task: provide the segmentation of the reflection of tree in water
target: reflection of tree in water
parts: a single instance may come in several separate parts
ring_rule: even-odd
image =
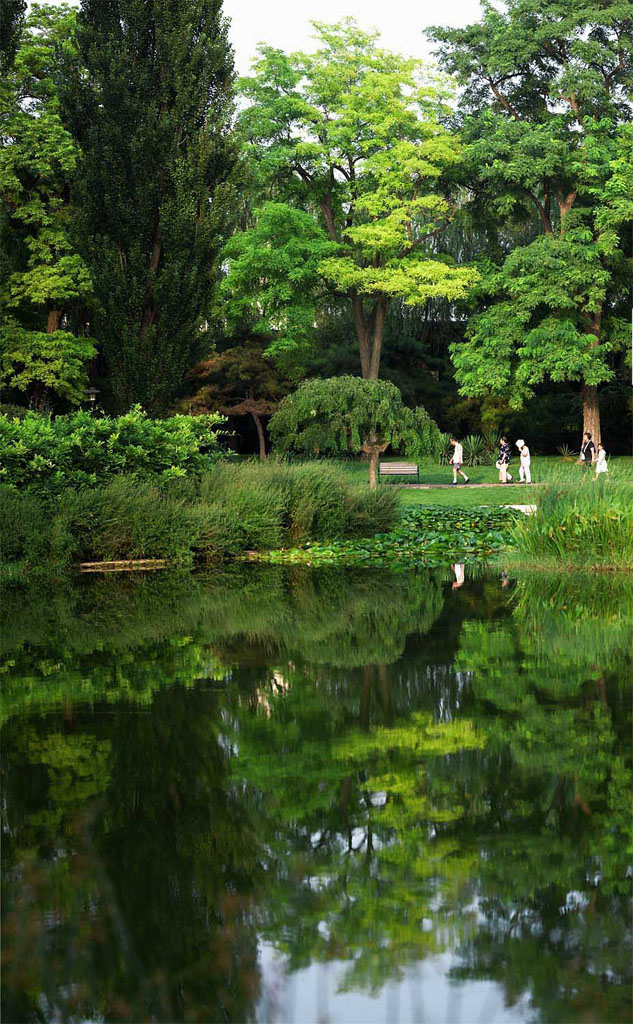
[[[204,578],[185,575],[84,585],[53,607],[42,599],[4,635],[3,663],[14,663],[9,724],[3,749],[10,848],[5,843],[6,1019],[52,1019],[54,1012],[110,1019],[250,1019],[257,994],[256,933],[287,953],[292,969],[335,958],[347,960],[346,986],[376,989],[424,956],[447,948],[461,954],[460,976],[497,979],[512,1002],[527,990],[543,1019],[626,1019],[627,970],[624,833],[629,823],[630,770],[623,753],[628,739],[630,596],[621,586],[615,602],[601,579],[575,589],[529,577],[518,581],[510,601],[496,579],[468,583],[451,595],[449,573],[413,576],[251,567]],[[60,708],[57,718],[33,713]],[[94,712],[72,703],[93,701]]]
[[[461,950],[465,965],[457,975],[502,980],[511,999],[528,990],[546,1020],[569,1019],[630,1020],[630,883],[627,877],[631,862],[630,826],[631,770],[626,752],[630,738],[631,635],[633,630],[633,587],[625,576],[615,588],[611,578],[593,575],[586,578],[527,576],[517,582],[512,622],[492,631],[475,622],[464,625],[457,665],[472,673],[475,696],[497,711],[489,726],[490,747],[507,766],[491,788],[504,801],[505,829],[494,858],[488,858],[482,867],[485,923]]]
[[[259,839],[253,832],[249,799],[227,774],[232,749],[223,736],[230,704],[208,680],[229,678],[233,643],[248,663],[250,646],[259,661],[266,648],[284,659],[307,656],[359,664],[372,652],[395,658],[407,633],[437,613],[440,587],[425,588],[365,573],[350,582],[343,574],[251,570],[208,581],[179,575],[119,583],[90,581],[50,604],[43,596],[22,599],[22,617],[10,601],[1,657],[11,671],[7,712],[13,722],[3,752],[8,771],[7,814],[12,849],[5,848],[5,1015],[7,1019],[101,1016],[111,1020],[145,1019],[248,1020],[257,991],[256,944],[251,906],[253,888],[262,886]],[[31,712],[63,706],[63,719],[34,718]],[[373,636],[379,609],[385,606],[383,638]]]
[[[178,687],[157,694],[150,712],[111,709],[99,723],[101,738],[91,735],[96,723],[90,714],[78,712],[66,727],[39,719],[25,720],[12,730],[2,752],[8,769],[7,819],[12,849],[5,848],[4,1019],[211,1020],[250,1020],[258,986],[256,935],[248,912],[259,873],[258,852],[247,802],[231,787],[227,774],[229,755],[219,735],[220,709],[217,693],[203,688],[191,692]]]
[[[3,716],[23,711],[55,708],[70,700],[132,700],[149,704],[156,690],[178,683],[189,685],[208,678],[224,679],[233,660],[267,662],[273,657],[303,659],[313,664],[333,664],[343,667],[393,661],[400,655],[408,633],[427,630],[442,609],[441,585],[436,577],[422,578],[366,572],[251,567],[230,569],[207,577],[185,574],[167,574],[141,579],[85,581],[51,601],[41,593],[8,592],[2,606],[0,666],[6,666]],[[157,657],[162,671],[154,671]]]

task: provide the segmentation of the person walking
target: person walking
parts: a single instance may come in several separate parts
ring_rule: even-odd
[[[583,466],[586,468],[592,465],[596,458],[596,449],[590,432],[586,432],[584,435],[583,442],[581,447],[579,460]]]
[[[600,475],[608,473],[607,454],[603,445],[599,442],[597,450],[597,457],[595,465],[595,479],[597,479]]]
[[[499,478],[500,482],[505,484],[511,482],[513,478],[509,471],[509,466],[511,455],[511,450],[506,438],[501,436],[499,455],[496,465],[499,471]]]
[[[450,443],[454,449],[451,463],[453,471],[453,479],[452,484],[457,485],[457,474],[459,473],[463,478],[465,483],[469,483],[469,477],[462,471],[463,461],[463,445],[453,436],[451,436]]]
[[[531,459],[530,452],[528,447],[523,439],[518,439],[516,444],[520,452],[520,463],[519,478],[520,482],[531,483]]]

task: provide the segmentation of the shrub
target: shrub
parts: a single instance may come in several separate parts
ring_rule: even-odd
[[[588,478],[577,482],[553,481],[541,489],[539,506],[537,512],[521,521],[514,531],[513,540],[518,555],[538,563],[572,564],[589,568],[593,565],[633,568],[633,491],[628,483]]]
[[[486,440],[483,436],[476,434],[465,437],[463,441],[464,461],[467,466],[473,467],[491,464],[492,458],[491,453]]]
[[[47,490],[98,485],[122,473],[167,478],[202,472],[220,455],[217,428],[223,421],[221,416],[213,415],[192,417],[181,415],[162,420],[152,419],[138,407],[118,418],[96,417],[85,411],[52,418],[30,412],[21,421],[0,414],[0,481],[21,487],[36,486]]]

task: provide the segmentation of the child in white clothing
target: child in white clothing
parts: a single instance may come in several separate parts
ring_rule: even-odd
[[[595,466],[596,480],[599,475],[608,473],[607,456],[606,451],[601,443],[598,443],[597,458]]]
[[[523,439],[518,439],[516,444],[520,452],[520,465],[519,478],[521,482],[531,483],[531,459],[530,452],[528,447]]]

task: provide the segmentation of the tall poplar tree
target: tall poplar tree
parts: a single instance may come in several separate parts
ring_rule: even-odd
[[[79,225],[84,255],[92,271],[100,307],[92,330],[102,348],[112,405],[120,411],[137,402],[155,413],[165,409],[198,354],[213,306],[219,252],[229,230],[232,191],[231,178],[238,154],[233,129],[233,58],[220,0],[82,0],[78,21],[78,42],[82,66],[65,94],[65,113],[83,152],[79,183],[83,215]]]
[[[500,263],[489,262],[480,295],[479,313],[471,319],[467,342],[452,347],[457,379],[464,394],[481,397],[493,392],[506,394],[516,407],[544,380],[578,382],[582,395],[585,429],[600,437],[598,386],[613,379],[613,353],[625,348],[629,330],[625,299],[631,270],[630,230],[631,212],[623,183],[633,155],[630,98],[633,85],[633,21],[630,0],[507,0],[501,7],[483,0],[483,19],[463,29],[433,29],[441,65],[461,82],[462,137],[468,144],[465,157],[471,168],[471,182],[478,207],[491,219],[511,224],[537,215],[540,228],[538,236],[516,248]]]

